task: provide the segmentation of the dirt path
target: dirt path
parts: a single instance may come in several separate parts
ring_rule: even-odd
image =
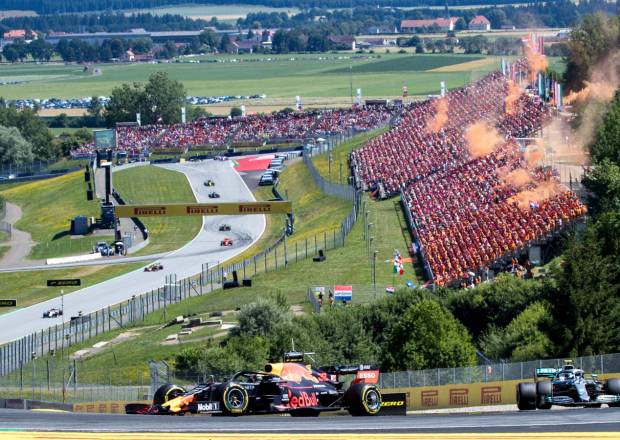
[[[5,244],[11,247],[0,261],[0,266],[6,266],[24,263],[31,249],[35,244],[32,240],[31,235],[28,233],[15,228],[15,224],[22,216],[21,207],[6,201],[6,212],[4,220],[12,225],[11,238]]]

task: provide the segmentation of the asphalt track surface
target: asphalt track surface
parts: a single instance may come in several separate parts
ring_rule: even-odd
[[[86,314],[126,300],[132,297],[163,286],[167,275],[176,274],[178,280],[200,272],[203,264],[207,263],[211,266],[229,259],[242,252],[255,242],[263,233],[266,223],[264,215],[250,215],[246,216],[213,216],[203,217],[203,224],[200,232],[193,240],[180,249],[165,255],[157,260],[163,264],[164,270],[156,272],[144,272],[142,268],[104,282],[64,295],[64,319],[77,315],[80,311]],[[229,161],[218,161],[209,160],[198,163],[172,164],[160,165],[165,168],[182,172],[186,175],[199,202],[234,202],[255,200],[252,193]],[[51,319],[42,319],[42,313],[52,308],[60,308],[62,298],[58,297],[41,303],[0,315],[0,344],[5,343],[61,323],[61,318]],[[233,238],[233,246],[224,248],[219,245],[224,237]],[[231,225],[231,232],[219,232],[219,226],[224,223]],[[218,192],[222,196],[218,199],[208,199],[208,194],[213,191]],[[215,187],[205,187],[204,182],[207,178],[215,181]],[[7,298],[11,292],[2,292]]]
[[[0,410],[0,426],[2,430],[89,432],[211,433],[268,434],[366,433],[379,436],[386,433],[416,433],[420,434],[443,433],[447,434],[464,433],[569,433],[620,432],[620,409],[601,408],[558,411],[511,412],[477,414],[367,417],[331,416],[316,418],[298,418],[271,416],[248,416],[235,418],[200,416],[185,416],[187,417],[57,412],[43,412],[16,410]]]

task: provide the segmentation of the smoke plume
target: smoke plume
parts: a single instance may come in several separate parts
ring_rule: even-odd
[[[506,113],[511,114],[515,113],[517,110],[517,104],[522,92],[520,87],[516,83],[511,80],[507,80],[507,95],[505,99],[505,107]]]
[[[446,97],[435,100],[433,104],[436,112],[434,118],[429,121],[427,125],[426,129],[428,133],[434,133],[439,131],[445,125],[448,120],[448,115],[449,105]]]
[[[538,73],[543,72],[548,68],[548,62],[545,56],[540,54],[533,49],[530,44],[525,44],[523,47],[525,57],[526,57],[529,69],[529,73],[528,77],[531,82],[535,81],[537,77]]]
[[[533,181],[528,171],[522,168],[518,168],[506,175],[503,179],[506,183],[510,184],[516,188],[518,188],[530,183]]]
[[[530,203],[539,204],[548,199],[553,197],[561,192],[562,190],[561,186],[557,183],[553,181],[546,181],[537,186],[533,189],[520,192],[508,199],[509,203],[517,203],[518,207],[523,210],[531,209]]]
[[[492,153],[504,140],[499,134],[495,128],[488,126],[485,122],[480,121],[468,127],[465,132],[465,137],[469,153],[472,158],[478,158]]]

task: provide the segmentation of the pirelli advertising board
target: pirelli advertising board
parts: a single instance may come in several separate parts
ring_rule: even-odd
[[[292,202],[288,201],[271,201],[269,202],[216,203],[172,204],[142,205],[127,205],[115,206],[115,213],[118,218],[137,217],[178,216],[197,216],[230,215],[267,214],[285,214],[292,213]]]

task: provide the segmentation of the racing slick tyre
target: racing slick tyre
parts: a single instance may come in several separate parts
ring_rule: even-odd
[[[536,383],[530,382],[526,382],[524,383],[519,383],[517,386],[517,405],[519,410],[536,410]]]
[[[233,383],[227,383],[219,387],[222,414],[228,416],[236,416],[243,415],[247,412],[249,404],[249,397],[246,389],[240,385]]]
[[[543,410],[547,410],[551,408],[552,404],[545,401],[545,397],[551,397],[553,388],[552,387],[552,383],[549,381],[542,381],[536,383],[536,408]]]
[[[171,384],[166,384],[159,387],[154,394],[153,401],[153,405],[161,405],[175,398],[184,393],[185,393],[185,389],[177,385]]]
[[[616,395],[620,395],[620,379],[616,378],[611,378],[613,379],[608,379],[605,383],[605,391],[607,394]],[[620,402],[615,402],[617,403],[611,403],[607,405],[610,407],[620,407]]]
[[[349,387],[345,393],[344,399],[348,406],[349,413],[353,416],[374,416],[380,412],[382,400],[380,391],[376,386],[364,383],[356,383]]]

